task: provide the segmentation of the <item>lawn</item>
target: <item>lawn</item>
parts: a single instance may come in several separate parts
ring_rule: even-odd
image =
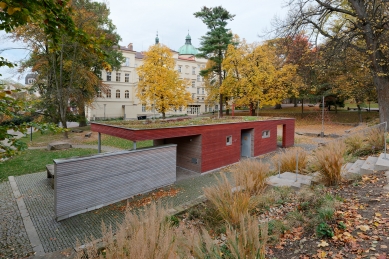
[[[64,158],[89,155],[97,153],[97,150],[93,149],[69,149],[65,150],[51,151],[41,149],[39,150],[27,150],[22,152],[21,154],[0,163],[0,182],[3,181],[8,180],[8,176],[15,176],[32,173],[44,171],[46,170],[45,165],[53,163],[53,159]]]
[[[115,147],[123,149],[132,149],[133,147],[133,143],[132,141],[116,137],[104,134],[102,134],[101,140],[101,144],[104,146],[108,146]],[[137,148],[149,147],[153,146],[153,141],[151,140],[147,140],[143,141],[138,141],[137,144]],[[90,139],[92,140],[85,141],[84,144],[88,144],[95,145],[98,143],[97,139]]]

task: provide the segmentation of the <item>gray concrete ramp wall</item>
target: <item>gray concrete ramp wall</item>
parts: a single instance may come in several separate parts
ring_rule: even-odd
[[[54,186],[54,190],[55,214],[58,221],[126,199],[135,195],[153,190],[157,188],[172,184],[176,181],[176,150],[177,146],[172,144],[136,150],[123,151],[101,154],[85,157],[54,160],[55,171]]]

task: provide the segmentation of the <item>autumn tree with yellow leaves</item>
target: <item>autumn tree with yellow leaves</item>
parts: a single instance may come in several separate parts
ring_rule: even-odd
[[[226,71],[227,75],[220,90],[227,96],[231,98],[236,106],[249,106],[251,116],[258,103],[260,108],[264,105],[274,105],[292,94],[298,96],[297,86],[302,83],[297,73],[297,66],[290,64],[282,64],[271,45],[265,44],[261,45],[255,44],[249,44],[244,40],[240,41],[237,37],[235,40],[240,43],[237,46],[233,45],[229,45],[226,55],[222,65]]]
[[[145,54],[144,63],[136,69],[140,80],[139,81],[136,95],[145,106],[147,110],[153,110],[153,106],[161,114],[163,119],[166,117],[166,112],[185,106],[192,100],[190,94],[185,88],[190,85],[188,81],[180,79],[178,73],[175,69],[175,64],[171,50],[166,46],[162,44],[157,44],[150,47],[148,51],[143,54]]]

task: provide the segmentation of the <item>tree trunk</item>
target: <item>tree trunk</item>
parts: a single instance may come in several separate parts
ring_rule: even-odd
[[[162,112],[162,119],[165,119],[166,117],[166,116],[165,112]]]
[[[302,97],[301,102],[301,109],[303,115],[304,112],[304,100]]]
[[[294,98],[294,107],[297,107],[297,98]]]
[[[359,104],[357,104],[359,118],[359,122],[362,123],[362,117],[361,112],[361,108]]]
[[[80,105],[78,108],[79,112],[79,127],[83,127],[87,126],[87,123],[85,111],[85,107],[84,105]]]
[[[230,109],[228,107],[226,110],[226,115],[230,115],[229,114]]]
[[[275,107],[275,109],[282,109],[282,105],[280,104],[276,104]]]
[[[253,110],[254,112],[254,107],[253,103],[250,103],[249,108],[249,115],[252,116],[254,115]]]
[[[376,75],[375,74],[373,78],[374,80],[374,85],[375,83],[378,98],[379,110],[379,115],[380,121],[381,123],[385,122],[389,122],[389,78],[387,77],[380,77]]]

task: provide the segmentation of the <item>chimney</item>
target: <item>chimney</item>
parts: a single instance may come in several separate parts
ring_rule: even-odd
[[[129,43],[128,48],[129,50],[133,51],[133,43]]]

